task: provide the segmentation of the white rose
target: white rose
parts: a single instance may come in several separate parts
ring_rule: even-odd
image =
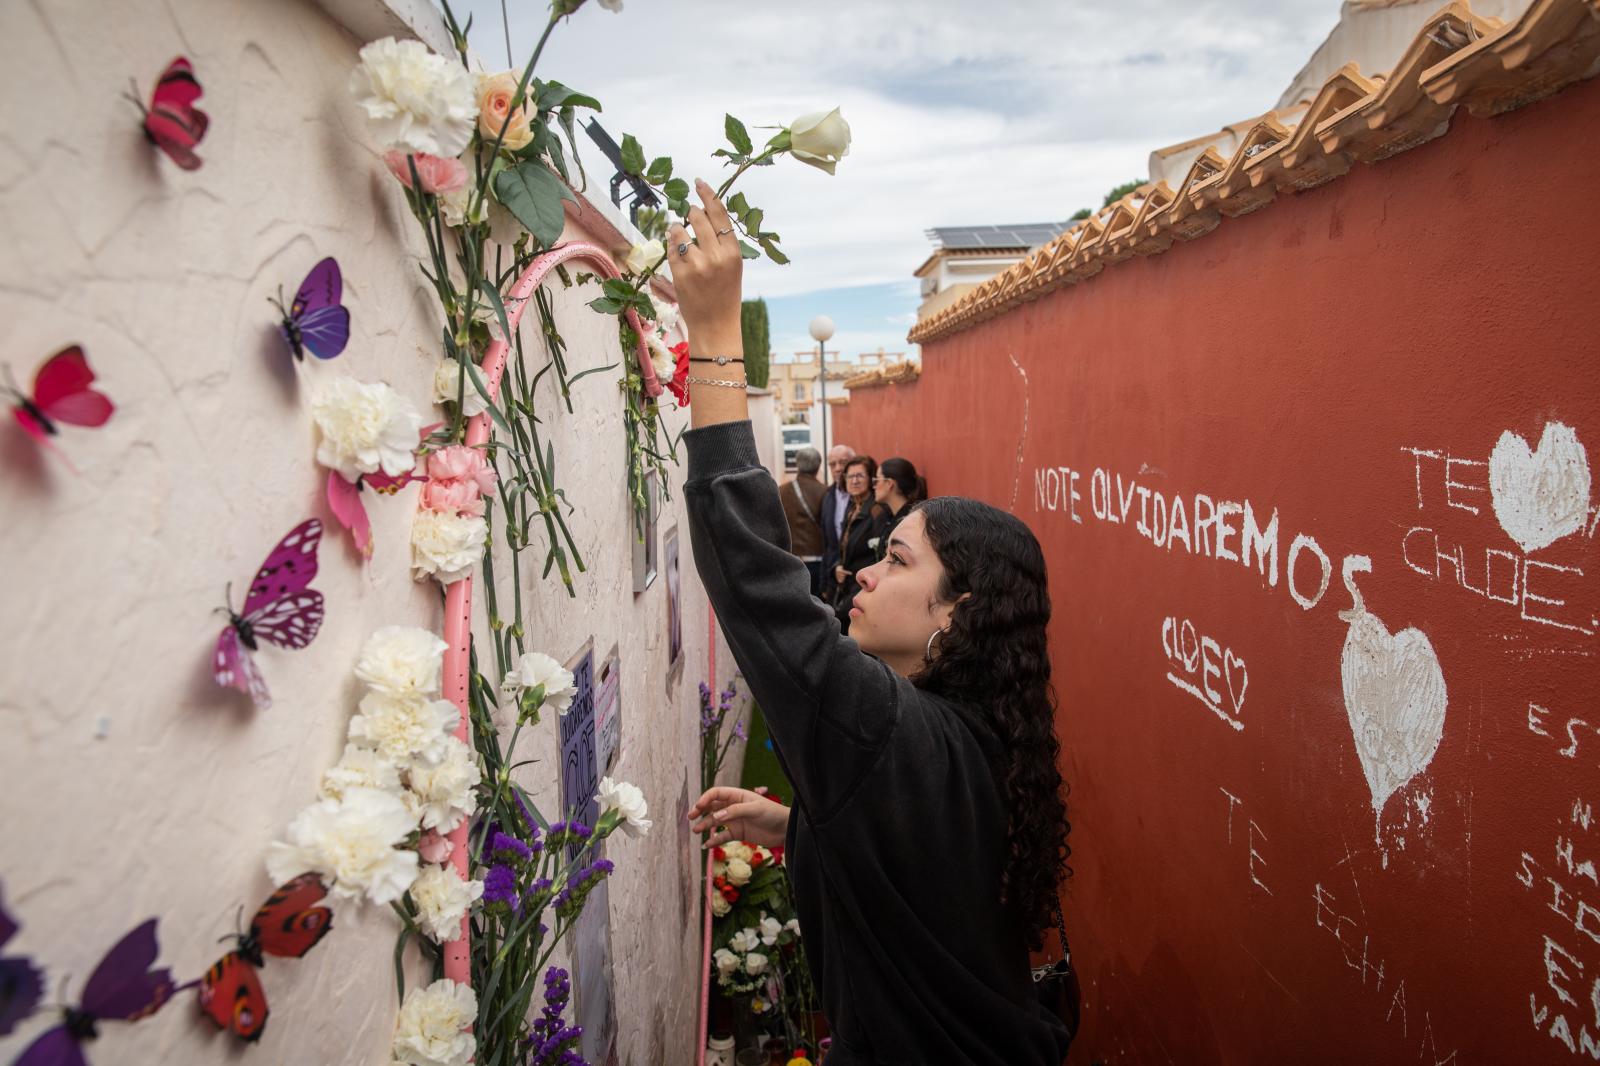
[[[837,109],[831,111],[811,113],[794,120],[789,130],[792,154],[801,161],[824,170],[832,176],[838,162],[848,154],[851,136],[849,126]]]
[[[324,772],[319,792],[321,798],[341,800],[350,788],[371,788],[397,793],[401,790],[398,766],[374,750],[347,743],[338,763]]]
[[[745,953],[752,951],[759,943],[759,938],[755,929],[747,927],[739,930],[730,938],[729,946],[736,952]]]
[[[784,928],[797,936],[800,934],[800,925],[797,918],[792,918],[784,923]]]
[[[473,566],[481,557],[488,533],[484,517],[419,509],[413,519],[412,532],[412,563],[414,575],[418,580],[431,575],[445,586],[469,576]]]
[[[753,857],[753,849],[743,841],[731,841],[723,846],[725,856],[729,859],[740,859],[748,864]]]
[[[475,1023],[478,1009],[476,995],[471,987],[445,978],[425,987],[412,989],[407,995],[399,1013],[391,1050],[396,1060],[412,1066],[466,1066],[476,1051],[475,1039],[467,1030]]]
[[[664,384],[673,378],[676,368],[676,357],[665,344],[654,332],[649,332],[645,337],[653,368],[658,380]]]
[[[665,254],[665,248],[660,240],[650,239],[646,241],[633,243],[622,259],[623,272],[631,274],[642,274],[661,260]]]
[[[730,858],[727,863],[727,880],[736,887],[741,887],[749,881],[752,875],[752,867],[743,859]]]
[[[358,787],[347,789],[340,800],[322,799],[301,811],[286,831],[287,842],[273,842],[268,848],[267,869],[275,883],[282,883],[304,872],[313,872],[330,881],[330,892],[337,897],[356,898],[364,895],[374,903],[385,904],[399,899],[415,880],[419,868],[416,852],[397,848],[416,827],[415,820],[395,793]]]
[[[766,970],[768,962],[767,956],[759,952],[751,952],[745,956],[745,968],[747,973],[752,976],[761,974]]]
[[[480,898],[484,887],[481,881],[464,882],[454,868],[448,865],[427,865],[411,886],[410,895],[418,910],[417,921],[424,933],[437,943],[454,941],[460,938],[462,931],[461,921],[474,901]]]
[[[379,692],[370,692],[358,703],[358,714],[351,719],[348,729],[349,738],[361,746],[374,749],[387,759],[399,765],[407,765],[415,761],[434,763],[444,759],[448,744],[459,722],[459,710],[448,700],[419,697],[396,698]]]
[[[311,412],[321,434],[316,461],[354,483],[361,474],[379,471],[395,477],[413,471],[422,418],[399,393],[385,383],[364,383],[347,376],[337,376],[320,385],[313,394]]]
[[[396,697],[435,697],[440,690],[443,653],[449,645],[428,629],[405,626],[384,626],[375,631],[363,646],[355,670],[356,676],[372,690]]]
[[[512,671],[503,677],[501,687],[502,696],[513,705],[518,704],[524,692],[543,686],[543,700],[540,707],[552,707],[562,714],[567,713],[576,690],[573,675],[552,657],[540,652],[524,653]]]
[[[620,826],[632,839],[646,836],[653,823],[647,818],[648,808],[642,791],[632,784],[625,782],[615,782],[608,776],[602,779],[597,795],[602,818],[610,811],[616,811],[620,817]]]
[[[719,977],[726,978],[737,972],[742,965],[739,956],[725,948],[720,948],[714,953],[713,957],[718,969]]]
[[[368,43],[359,53],[360,63],[352,73],[348,87],[366,113],[382,145],[413,153],[426,153],[443,157],[457,156],[468,146],[477,114],[474,79],[461,64],[431,52],[421,41],[386,38]]]
[[[760,922],[761,938],[763,944],[769,947],[775,945],[783,929],[783,925],[775,918],[768,916],[763,916]]]
[[[420,801],[420,824],[422,829],[435,829],[442,834],[455,829],[474,807],[473,795],[481,780],[481,773],[473,753],[467,744],[454,736],[446,738],[443,756],[434,762],[416,762],[411,766],[408,776],[410,789]]]
[[[614,13],[620,13],[623,9],[623,0],[597,0],[600,6]]]
[[[467,367],[471,376],[462,381],[460,361],[450,357],[444,357],[437,367],[433,382],[433,401],[438,404],[454,404],[460,394],[463,416],[470,418],[484,412],[489,406],[473,382],[483,383],[481,373],[475,365]]]
[[[731,911],[731,904],[719,893],[713,895],[711,904],[711,908],[714,916],[719,917],[724,917]]]

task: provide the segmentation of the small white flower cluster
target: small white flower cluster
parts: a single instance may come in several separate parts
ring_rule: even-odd
[[[539,711],[545,708],[554,708],[562,717],[570,710],[571,702],[576,693],[574,675],[551,656],[537,651],[524,653],[513,668],[502,679],[500,689],[504,706],[516,709],[518,716],[526,716],[535,720]]]
[[[461,919],[482,892],[482,882],[464,882],[451,866],[421,864],[411,841],[420,830],[442,835],[459,825],[470,813],[481,774],[474,753],[454,733],[460,715],[451,701],[439,698],[445,642],[426,629],[392,626],[378,629],[364,645],[354,672],[368,689],[348,727],[349,741],[339,762],[323,775],[319,798],[292,821],[284,841],[270,845],[267,862],[269,873],[280,883],[308,870],[325,878],[334,896],[389,904],[410,891],[421,929],[440,943],[460,937]]]
[[[770,1009],[778,997],[774,972],[774,958],[782,947],[799,938],[799,922],[794,917],[783,923],[762,911],[758,924],[737,930],[723,947],[717,949],[712,956],[719,987],[731,994],[754,994],[750,1007],[757,1015]]]

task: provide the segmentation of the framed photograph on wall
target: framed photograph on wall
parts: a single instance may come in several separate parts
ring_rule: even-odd
[[[633,591],[636,595],[646,591],[656,578],[658,567],[657,545],[658,541],[659,495],[658,474],[652,470],[647,473],[645,491],[648,504],[644,524],[642,541],[632,506],[628,507],[629,530],[632,547]]]
[[[663,540],[662,565],[665,575],[667,607],[667,644],[669,659],[666,681],[669,693],[682,671],[684,656],[683,625],[681,602],[681,576],[679,546],[679,531],[676,525],[665,533]]]

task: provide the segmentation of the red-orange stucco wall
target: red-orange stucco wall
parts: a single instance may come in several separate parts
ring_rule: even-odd
[[[1565,496],[1574,494],[1579,465],[1600,467],[1600,214],[1600,82],[1587,82],[1525,109],[1482,121],[1459,111],[1447,136],[1241,218],[1167,253],[1108,266],[1102,274],[925,347],[920,383],[856,391],[831,436],[879,458],[904,454],[926,473],[934,494],[969,494],[1012,509],[1037,532],[1051,564],[1053,657],[1073,827],[1067,918],[1088,1001],[1074,1063],[1534,1063],[1600,1059],[1600,597],[1592,491],[1577,530],[1538,547],[1560,501],[1507,432],[1536,448],[1550,425],[1549,460],[1568,435]],[[1258,527],[1278,516],[1276,584],[1259,572],[1260,547],[1241,562],[1243,516],[1229,511],[1222,555],[1213,523],[1199,551],[1195,519],[1220,501],[1247,502]],[[1376,820],[1352,715],[1363,715],[1364,748],[1405,779]],[[1430,657],[1444,680],[1444,726],[1430,758]],[[1369,556],[1371,572],[1352,571],[1368,616],[1353,616],[1343,570],[1351,556]],[[1301,541],[1291,593],[1285,563],[1299,536],[1311,538],[1330,561],[1326,592],[1317,555]],[[1190,547],[1173,540],[1173,498],[1183,499]],[[1345,691],[1345,659],[1372,667]],[[1158,491],[1167,511],[1165,537],[1155,528]]]

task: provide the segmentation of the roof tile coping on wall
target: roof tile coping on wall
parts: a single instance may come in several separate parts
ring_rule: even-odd
[[[1424,23],[1388,77],[1363,76],[1352,62],[1331,75],[1292,128],[1280,113],[1268,113],[1253,124],[1229,158],[1210,148],[1197,157],[1176,191],[1165,182],[1145,184],[1077,224],[1015,265],[914,326],[907,340],[924,344],[970,327],[1059,288],[1091,278],[1110,263],[1166,251],[1175,240],[1188,241],[1210,232],[1224,220],[1268,206],[1280,192],[1297,193],[1343,176],[1354,162],[1375,163],[1446,133],[1455,108],[1463,104],[1475,115],[1492,116],[1548,96],[1576,81],[1600,75],[1600,0],[1535,0],[1518,20],[1507,24],[1473,15],[1465,0],[1452,0]]]
[[[917,380],[921,372],[921,364],[911,359],[883,364],[848,378],[843,383],[845,388],[851,390],[911,382]]]

